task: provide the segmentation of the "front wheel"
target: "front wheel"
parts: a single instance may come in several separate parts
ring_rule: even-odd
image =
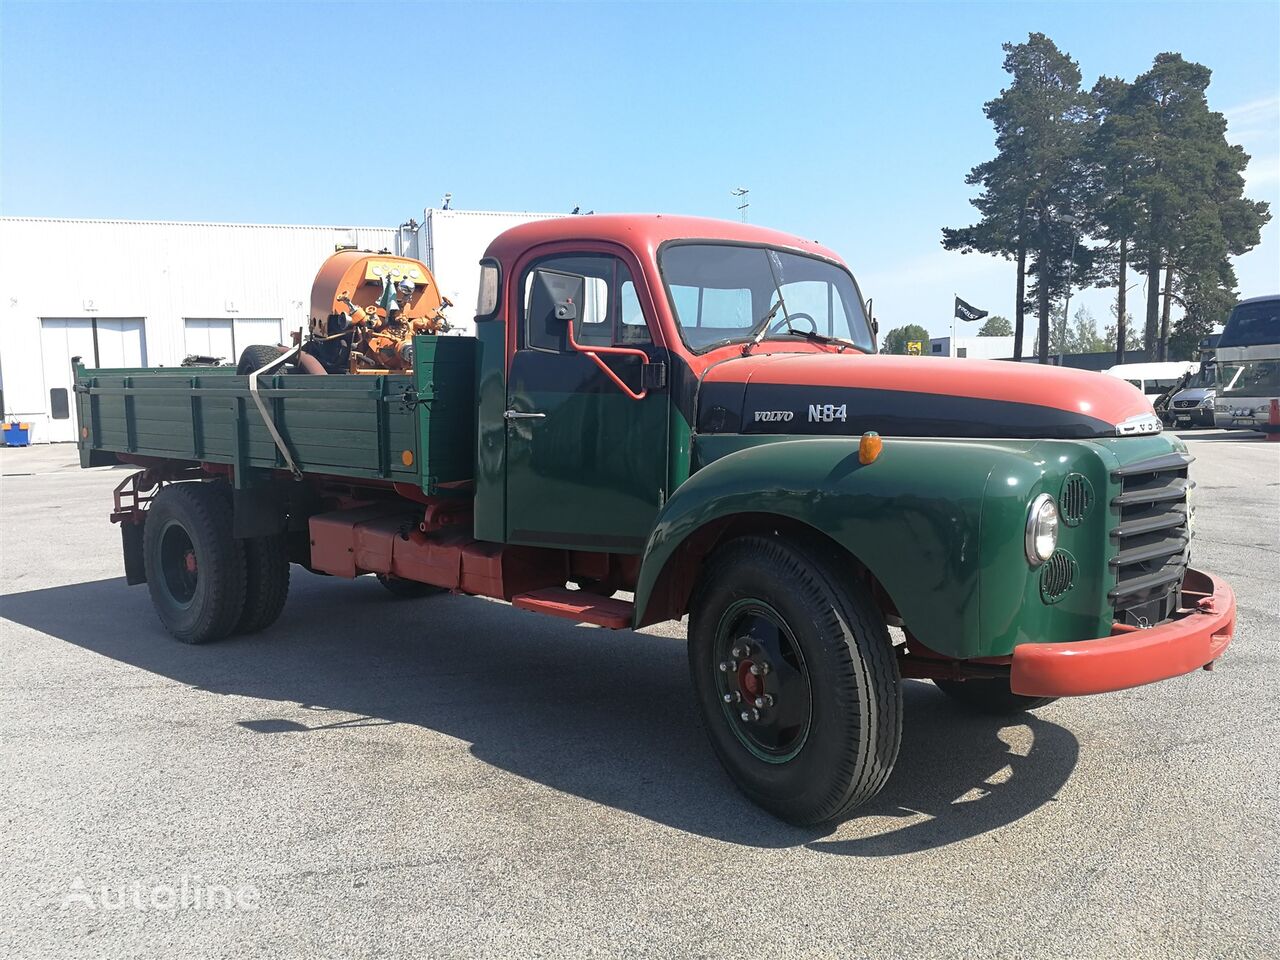
[[[901,736],[900,678],[885,625],[867,589],[859,583],[842,584],[808,553],[774,540],[747,536],[730,542],[713,554],[692,603],[688,650],[694,689],[713,749],[735,783],[753,801],[786,821],[807,826],[842,817],[880,791],[894,767]]]
[[[1011,715],[1039,708],[1055,702],[1056,697],[1032,697],[1012,693],[1008,679],[993,678],[989,679],[972,679],[960,681],[938,679],[933,681],[938,688],[950,698],[975,711],[995,715]]]

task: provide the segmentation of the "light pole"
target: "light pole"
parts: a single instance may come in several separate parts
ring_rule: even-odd
[[[749,194],[749,188],[739,187],[730,191],[732,196],[741,200],[738,206],[740,213],[742,222],[748,222],[747,209],[749,206],[749,201],[747,198]]]
[[[1074,275],[1074,258],[1079,237],[1078,220],[1071,214],[1062,216],[1062,221],[1072,229],[1072,244],[1068,270],[1068,285],[1066,299],[1064,306],[1064,324],[1070,322],[1069,307],[1071,299]]]

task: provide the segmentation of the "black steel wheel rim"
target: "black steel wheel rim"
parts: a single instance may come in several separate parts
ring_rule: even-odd
[[[160,536],[160,551],[161,583],[169,599],[178,607],[188,607],[193,602],[199,579],[199,572],[194,545],[187,530],[177,521],[170,521],[162,530]]]
[[[734,602],[723,614],[717,627],[711,667],[716,677],[716,690],[727,722],[737,739],[755,756],[770,763],[786,763],[800,753],[812,726],[812,688],[807,666],[796,639],[781,615],[764,601],[745,599]]]

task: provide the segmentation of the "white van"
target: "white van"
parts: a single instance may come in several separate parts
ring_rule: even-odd
[[[1103,372],[1108,375],[1123,379],[1138,387],[1144,394],[1154,399],[1177,385],[1181,378],[1188,373],[1195,375],[1200,372],[1200,363],[1189,361],[1171,361],[1165,362],[1134,363],[1114,365]]]

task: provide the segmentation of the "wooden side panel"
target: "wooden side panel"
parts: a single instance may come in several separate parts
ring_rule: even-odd
[[[280,469],[287,465],[248,389],[248,378],[222,373],[157,369],[132,371],[81,371],[80,418],[89,435],[80,442],[85,455],[107,452],[231,464],[245,477],[255,469]],[[418,413],[412,400],[410,376],[328,376],[280,375],[260,380],[260,394],[299,468],[306,472],[420,483],[422,465],[418,447]]]

